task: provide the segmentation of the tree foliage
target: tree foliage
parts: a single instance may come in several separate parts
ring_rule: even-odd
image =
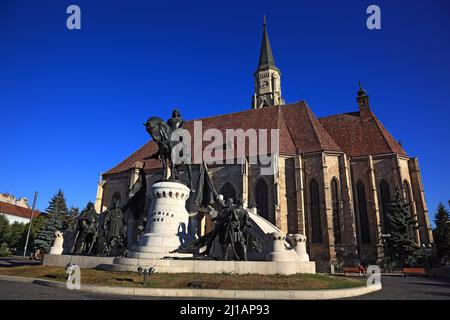
[[[7,218],[3,215],[0,215],[0,244],[5,243],[8,241],[10,230],[9,226],[9,222]]]
[[[59,190],[52,198],[49,203],[49,205],[46,210],[44,223],[41,229],[37,235],[33,248],[35,249],[40,249],[47,253],[48,253],[53,243],[55,236],[55,231],[65,231],[68,226],[66,220],[68,215],[68,211],[63,191]]]
[[[68,231],[75,231],[77,227],[77,219],[80,214],[79,210],[77,207],[73,207],[73,205],[69,210],[67,215],[64,220],[64,229]]]
[[[435,214],[435,221],[436,227],[433,232],[434,241],[436,248],[436,252],[439,259],[448,259],[450,256],[450,215],[448,211],[442,203],[439,203],[437,210]]]
[[[401,192],[397,190],[394,197],[394,200],[390,202],[387,212],[386,230],[388,235],[386,238],[386,255],[391,263],[393,263],[399,266],[408,266],[416,264],[421,259],[423,255],[422,251],[415,241],[414,232],[415,232],[416,218],[411,215],[409,209],[410,204],[406,202],[405,198]]]
[[[42,215],[37,216],[39,217],[33,218],[30,233],[29,239],[27,247],[27,251],[31,248],[35,247],[34,246],[34,242],[39,232],[42,228],[46,220],[46,218]],[[29,223],[27,223],[24,228],[19,244],[21,244],[19,246],[22,250],[25,246],[26,240],[28,233]]]

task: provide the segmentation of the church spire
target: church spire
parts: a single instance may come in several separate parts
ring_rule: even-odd
[[[267,26],[266,17],[264,14],[263,21],[263,35],[261,45],[259,61],[258,67],[257,71],[266,69],[271,68],[277,69],[275,65],[275,62],[271,48],[267,30]]]
[[[280,70],[276,67],[267,31],[266,17],[264,15],[263,26],[263,33],[258,68],[254,74],[254,81],[255,91],[252,100],[252,108],[258,108],[276,105],[281,105],[285,103],[281,95],[281,75]]]

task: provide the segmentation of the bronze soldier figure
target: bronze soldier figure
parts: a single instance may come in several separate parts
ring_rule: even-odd
[[[89,202],[84,210],[83,210],[78,219],[77,233],[74,252],[76,254],[90,254],[90,253],[95,242],[98,221],[98,217],[92,202]]]

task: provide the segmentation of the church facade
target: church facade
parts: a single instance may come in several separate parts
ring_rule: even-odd
[[[245,206],[255,202],[258,213],[288,234],[299,233],[306,235],[308,252],[311,259],[324,266],[343,263],[352,264],[357,260],[367,263],[380,263],[384,257],[382,236],[385,231],[386,209],[396,190],[401,190],[410,205],[410,213],[417,218],[415,238],[418,245],[432,243],[432,235],[418,160],[409,156],[403,148],[384,127],[372,111],[369,96],[361,85],[356,95],[357,111],[317,118],[305,101],[286,104],[281,94],[281,73],[275,64],[265,22],[258,68],[254,75],[255,88],[250,110],[201,119],[203,129],[214,128],[223,132],[227,129],[279,129],[279,152],[274,156],[276,169],[272,175],[261,175],[262,164],[249,161],[250,153],[246,150],[244,156],[234,164],[210,164],[209,168],[216,190],[226,198],[241,198]],[[95,209],[100,212],[110,206],[117,197],[126,202],[129,191],[138,178],[141,169],[145,167],[148,187],[161,178],[162,170],[157,160],[147,158],[157,150],[156,143],[150,141],[115,167],[102,174],[98,187]],[[203,231],[210,227],[209,218],[204,216],[201,224]],[[184,126],[189,132],[194,132],[194,121],[186,121]],[[193,164],[193,182],[198,177],[199,165]]]

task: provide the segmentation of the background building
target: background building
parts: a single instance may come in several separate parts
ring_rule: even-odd
[[[17,222],[26,224],[30,221],[31,211],[32,208],[29,206],[28,199],[24,198],[20,198],[18,199],[14,196],[7,193],[0,193],[0,215],[5,216],[10,224]],[[33,213],[33,218],[34,218],[40,215],[39,211],[35,210]]]
[[[209,167],[216,189],[226,197],[242,197],[244,205],[254,201],[257,206],[257,212],[287,233],[301,233],[307,235],[308,249],[311,259],[326,265],[344,262],[353,263],[358,259],[367,263],[381,262],[384,254],[381,236],[384,232],[386,208],[396,189],[402,190],[411,208],[410,213],[417,217],[416,243],[420,244],[432,242],[432,236],[419,166],[417,158],[410,157],[399,143],[395,140],[372,112],[369,96],[361,85],[356,95],[357,111],[321,118],[317,118],[305,101],[286,104],[281,94],[281,71],[276,67],[265,24],[258,67],[254,75],[255,90],[250,110],[201,119],[203,130],[214,127],[224,133],[226,129],[279,129],[279,153],[275,157],[276,169],[274,175],[260,175],[262,164],[250,164],[249,159],[253,156],[247,147],[243,154],[234,154],[242,161],[229,165],[213,165]],[[119,197],[125,202],[129,190],[139,176],[139,170],[145,165],[148,186],[161,178],[161,169],[158,160],[144,160],[158,150],[156,144],[150,141],[122,162],[102,175],[97,194],[96,208],[99,212],[110,206],[114,197]],[[193,121],[187,121],[184,126],[193,135]],[[198,166],[194,166],[194,182],[198,174]],[[223,148],[234,148],[233,140]],[[210,143],[202,143],[204,148]]]

